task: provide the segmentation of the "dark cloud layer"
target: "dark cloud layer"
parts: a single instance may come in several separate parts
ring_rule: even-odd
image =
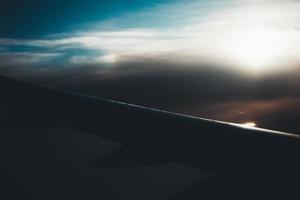
[[[231,70],[225,67],[205,65],[187,65],[183,66],[164,61],[141,60],[135,62],[131,61],[117,64],[113,66],[71,66],[57,67],[49,66],[37,69],[25,67],[6,71],[12,76],[42,84],[108,98],[151,107],[216,119],[241,123],[249,121],[255,121],[259,126],[274,129],[300,133],[300,121],[297,116],[300,114],[300,86],[298,78],[300,74],[299,70],[288,73],[258,75],[256,76]],[[27,71],[27,75],[23,71]]]

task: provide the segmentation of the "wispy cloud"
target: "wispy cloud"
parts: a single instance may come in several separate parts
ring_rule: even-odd
[[[39,64],[43,63],[48,62],[62,55],[63,54],[57,53],[40,53],[34,52],[36,53],[30,52],[12,52],[8,53],[6,52],[4,53],[0,53],[0,58],[2,66],[3,65],[22,65],[35,64]]]

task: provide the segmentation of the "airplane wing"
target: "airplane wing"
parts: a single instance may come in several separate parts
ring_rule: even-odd
[[[89,164],[93,167],[107,167],[140,166],[176,162],[183,163],[193,167],[197,167],[209,172],[244,177],[258,176],[274,177],[272,176],[287,177],[295,175],[300,165],[300,136],[292,134],[256,128],[252,128],[236,124],[217,121],[163,111],[90,96],[31,84],[2,77],[0,81],[0,111],[0,130],[10,130],[14,128],[46,127],[50,128],[61,127],[69,127],[122,144],[122,147],[106,156],[97,158]]]

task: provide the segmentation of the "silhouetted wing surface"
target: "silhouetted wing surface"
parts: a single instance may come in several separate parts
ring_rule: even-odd
[[[122,144],[123,148],[102,159],[96,161],[91,165],[98,166],[110,166],[133,165],[156,163],[162,163],[176,161],[199,167],[210,171],[233,172],[265,171],[271,172],[282,170],[297,170],[299,166],[300,148],[299,136],[291,134],[254,128],[250,128],[239,125],[177,114],[149,108],[93,97],[29,84],[1,77],[0,82],[1,97],[0,102],[1,113],[0,117],[1,127],[72,127]]]

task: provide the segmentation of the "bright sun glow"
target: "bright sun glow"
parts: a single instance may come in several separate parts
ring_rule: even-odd
[[[269,67],[273,64],[280,54],[282,44],[282,40],[279,33],[274,30],[253,29],[255,30],[241,31],[231,47],[232,51],[232,56],[236,58],[237,62],[242,65],[251,69],[260,71],[265,69]]]

